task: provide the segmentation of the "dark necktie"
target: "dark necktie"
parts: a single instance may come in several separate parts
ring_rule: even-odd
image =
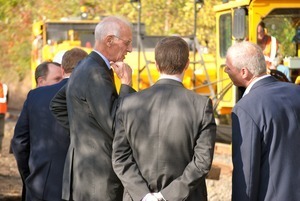
[[[110,73],[111,78],[112,76],[113,84],[115,82],[114,79],[114,73],[112,67],[109,71]]]

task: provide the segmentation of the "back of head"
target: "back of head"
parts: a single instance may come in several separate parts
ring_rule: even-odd
[[[105,18],[96,26],[95,31],[95,41],[100,41],[104,39],[107,35],[112,35],[119,36],[121,31],[124,27],[127,27],[131,29],[132,27],[131,23],[130,23],[126,20],[123,18],[115,16],[110,16]]]
[[[57,53],[54,57],[53,60],[53,62],[59,63],[61,66],[62,62],[62,58],[64,54],[66,51],[67,50],[61,50],[58,52]]]
[[[35,80],[37,85],[38,83],[38,78],[42,77],[46,77],[49,71],[48,66],[49,64],[53,64],[60,68],[60,64],[55,62],[51,62],[45,61],[47,62],[44,62],[38,65],[35,71]]]
[[[248,41],[241,41],[243,42],[238,42],[234,44],[229,48],[227,52],[226,59],[230,61],[234,68],[241,69],[244,67],[248,69],[253,75],[254,76],[258,76],[262,74],[266,73],[266,65],[264,56],[262,50],[258,45]]]
[[[87,53],[87,52],[79,48],[72,48],[64,53],[64,55],[62,59],[62,68],[63,68],[65,73],[71,73],[80,60],[84,59],[88,54]]]
[[[164,73],[169,75],[180,74],[183,72],[189,60],[189,48],[187,42],[181,38],[176,36],[172,36],[163,39],[158,42],[155,48],[155,60],[161,73]]]

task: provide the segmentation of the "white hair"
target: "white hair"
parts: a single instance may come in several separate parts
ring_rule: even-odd
[[[246,41],[241,41],[243,42],[238,42],[234,44],[228,49],[226,58],[228,58],[231,62],[231,63],[235,68],[240,69],[244,67],[248,69],[254,76],[258,76],[264,73],[266,73],[266,64],[264,56],[261,48],[256,44]]]
[[[99,41],[103,40],[106,36],[110,35],[114,35],[119,37],[120,33],[121,30],[124,25],[130,27],[130,28],[132,27],[130,23],[128,21],[121,17],[114,16],[110,16],[105,18],[99,23],[98,23],[95,29],[95,40],[99,40]]]

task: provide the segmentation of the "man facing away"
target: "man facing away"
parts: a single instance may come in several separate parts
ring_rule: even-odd
[[[267,201],[282,200],[297,201],[300,197],[300,159],[299,155],[300,149],[300,87],[291,83],[277,81],[274,77],[266,74],[266,65],[263,53],[259,46],[250,42],[243,41],[234,45],[228,49],[226,60],[226,66],[225,71],[229,76],[233,83],[237,86],[246,88],[244,95],[234,107],[232,113],[232,158],[233,162],[232,197],[232,201]]]
[[[61,87],[66,84],[67,79],[63,79],[62,81],[56,84],[40,87],[30,91],[25,102],[21,113],[16,125],[12,142],[12,148],[17,162],[18,168],[26,189],[26,201],[39,201],[43,200],[60,201],[62,194],[62,181],[65,158],[69,144],[69,136],[68,131],[59,125],[49,109],[49,104],[52,98]],[[64,55],[62,65],[65,75],[68,75],[75,65],[87,55],[85,51],[77,48],[67,51]],[[52,71],[48,71],[47,77],[53,77]]]
[[[182,83],[185,70],[189,67],[189,50],[188,45],[181,37],[166,37],[157,43],[155,50],[155,59],[157,68],[160,73],[160,78],[152,87],[125,97],[120,104],[116,117],[115,136],[113,144],[113,166],[116,173],[124,185],[124,195],[123,200],[146,201],[164,200],[177,201],[185,200],[192,201],[198,201],[207,200],[207,192],[205,178],[211,167],[213,156],[216,133],[216,126],[214,118],[211,100],[192,91],[185,88]]]
[[[54,115],[59,116],[61,111],[68,116],[67,122],[60,122],[70,128],[70,139],[71,141],[67,155],[65,164],[63,186],[63,200],[86,200],[109,201],[122,200],[123,186],[113,171],[111,159],[113,134],[112,129],[118,98],[135,91],[130,87],[132,71],[130,67],[122,62],[128,52],[132,52],[132,36],[131,25],[123,19],[113,16],[107,17],[98,24],[95,29],[95,43],[94,50],[89,54],[87,58],[80,62],[73,72],[68,82],[66,89],[66,98],[67,112],[54,109],[51,107],[53,112],[59,112]],[[121,81],[120,95],[118,95],[114,80],[111,64]],[[65,103],[62,100],[62,108]],[[59,119],[63,121],[64,117]]]

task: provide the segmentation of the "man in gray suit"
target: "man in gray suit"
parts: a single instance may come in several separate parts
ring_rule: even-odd
[[[211,167],[213,156],[216,133],[216,126],[214,118],[211,100],[192,91],[185,88],[182,83],[185,70],[189,67],[189,50],[188,45],[182,38],[174,36],[162,39],[157,45],[155,49],[155,59],[157,68],[160,73],[160,78],[152,87],[128,96],[121,101],[116,117],[115,136],[113,144],[113,166],[116,173],[124,185],[124,193],[123,200],[145,201],[164,200],[177,201],[181,200],[196,201],[200,201],[207,200],[207,192],[205,178]]]
[[[135,90],[130,86],[132,71],[130,67],[122,62],[128,52],[132,52],[132,36],[131,25],[123,19],[116,17],[107,17],[98,24],[95,29],[95,43],[94,50],[87,57],[78,64],[69,79],[66,89],[66,99],[68,119],[69,123],[61,122],[61,124],[70,127],[70,144],[65,163],[63,179],[63,192],[62,199],[67,200],[86,201],[90,200],[101,201],[117,201],[122,199],[123,188],[119,180],[113,171],[111,159],[113,134],[112,129],[118,98]],[[113,72],[110,65],[112,65],[122,84],[119,96],[114,82]],[[62,115],[60,120],[64,119]],[[63,100],[61,103],[65,104]],[[66,115],[65,111],[62,112]],[[55,116],[61,115],[57,114]]]
[[[235,106],[232,112],[232,125],[233,173],[232,196],[232,201],[269,201],[280,200],[297,201],[300,197],[300,159],[299,155],[300,151],[300,87],[291,83],[281,82],[271,76],[266,74],[266,65],[263,53],[259,46],[250,42],[245,41],[235,44],[229,48],[227,54],[225,71],[236,86],[245,87],[246,89],[243,96]]]

